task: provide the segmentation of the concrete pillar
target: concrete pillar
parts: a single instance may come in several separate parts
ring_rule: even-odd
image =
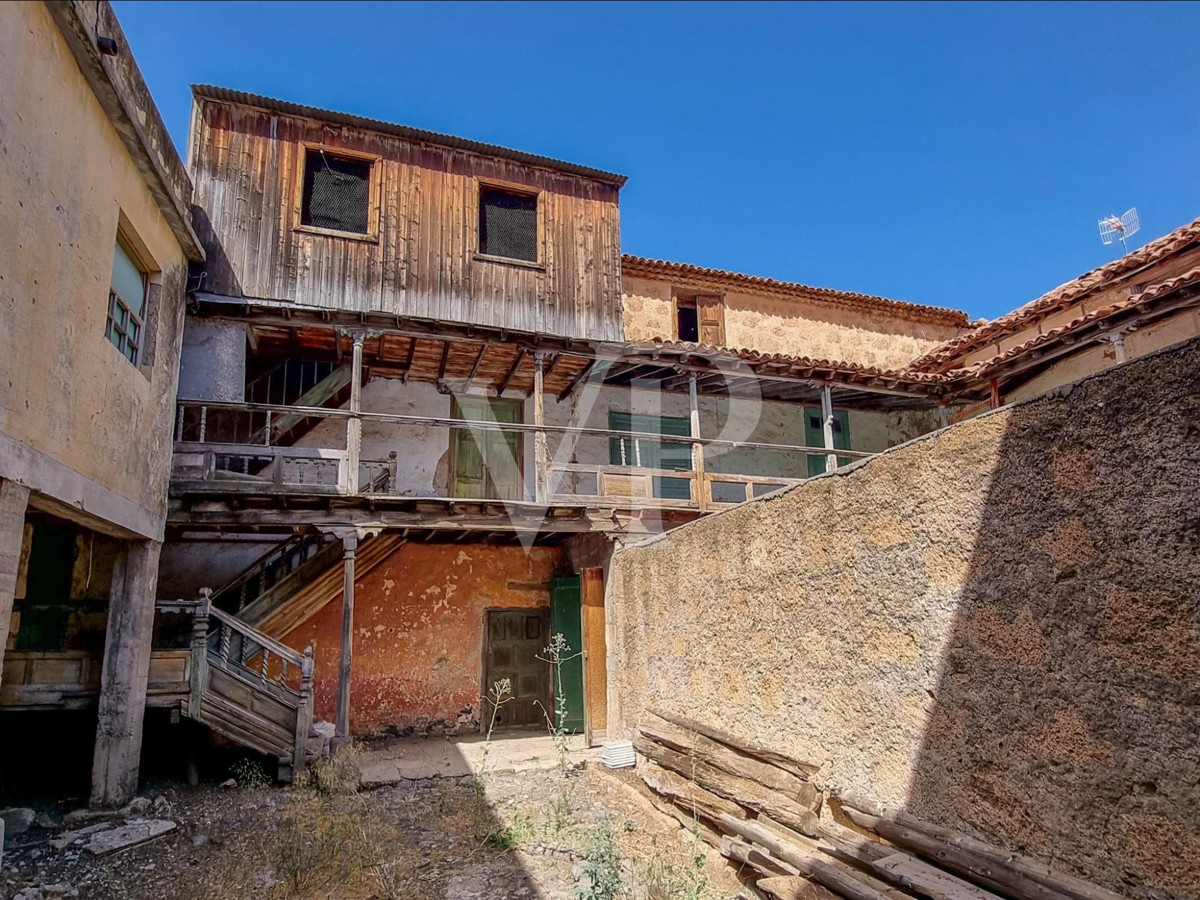
[[[22,546],[24,521],[29,493],[29,489],[13,481],[0,479],[0,674],[8,639]]]
[[[343,601],[338,691],[336,708],[335,737],[341,741],[349,738],[350,697],[355,569],[355,561],[358,538],[354,532],[343,536],[344,562]]]
[[[102,668],[92,782],[92,806],[115,807],[125,804],[135,795],[137,788],[155,603],[160,543],[149,541],[130,541],[114,566]]]

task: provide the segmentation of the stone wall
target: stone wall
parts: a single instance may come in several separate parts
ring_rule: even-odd
[[[819,763],[827,786],[868,796],[1014,849],[1021,849],[1119,892],[1141,897],[1200,895],[1200,680],[1200,341],[1190,341],[1028,401],[960,424],[792,490],[689,525],[613,556],[609,592],[610,732],[628,736],[647,707],[661,707],[706,721]]]

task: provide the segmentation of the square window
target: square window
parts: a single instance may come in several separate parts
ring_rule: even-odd
[[[339,156],[317,149],[309,149],[306,153],[301,215],[301,223],[306,226],[360,234],[368,234],[371,162]]]
[[[536,194],[522,194],[485,186],[481,188],[480,197],[479,244],[480,254],[530,262],[538,262],[538,199]]]

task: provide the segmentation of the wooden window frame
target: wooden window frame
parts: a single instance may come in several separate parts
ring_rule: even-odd
[[[679,335],[679,311],[681,304],[689,305],[696,309],[697,325],[697,343],[723,347],[726,343],[726,332],[725,313],[726,309],[725,298],[723,294],[684,288],[677,288],[672,290],[672,303],[674,334],[676,340],[683,340]],[[714,301],[721,311],[720,332],[720,340],[715,345],[703,340],[704,323],[700,314],[701,299]]]
[[[296,222],[292,230],[299,233],[371,243],[378,243],[380,238],[379,224],[381,216],[381,156],[360,151],[309,141],[299,141],[302,158],[296,187],[294,213]],[[369,164],[368,187],[367,232],[362,233],[302,224],[305,184],[307,169],[307,158],[310,151],[320,152],[327,155]]]
[[[156,299],[151,289],[162,280],[155,261],[123,212],[118,211],[118,219],[113,246],[120,245],[126,254],[137,267],[142,277],[142,290],[143,294],[140,314],[134,312],[128,298],[122,297],[110,280],[106,310],[105,339],[124,359],[140,371],[144,371],[148,356],[152,346],[150,327],[154,320],[150,304]],[[136,328],[135,336],[130,338],[128,328],[120,325],[117,315],[118,307],[124,311],[127,323],[132,323]],[[120,336],[121,344],[114,343],[111,336],[115,330]],[[131,346],[134,352],[131,358],[125,350],[125,346]]]
[[[546,267],[546,223],[545,219],[546,191],[529,185],[478,176],[474,179],[474,189],[472,195],[472,208],[468,211],[474,224],[472,230],[472,257],[475,261],[508,265],[545,271]],[[537,261],[531,261],[489,254],[481,252],[480,222],[481,198],[483,190],[492,190],[529,197],[536,198],[537,228]]]

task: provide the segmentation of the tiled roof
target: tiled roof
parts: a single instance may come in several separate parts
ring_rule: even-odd
[[[1185,273],[1148,287],[1141,292],[1088,312],[989,359],[972,365],[935,372],[910,369],[894,370],[848,362],[766,353],[744,348],[726,348],[691,342],[654,340],[626,344],[627,355],[673,353],[684,355],[693,354],[711,359],[741,359],[757,371],[775,366],[780,367],[780,373],[802,378],[827,379],[841,384],[878,385],[903,389],[926,389],[933,393],[946,393],[937,389],[943,386],[953,395],[973,385],[977,387],[1005,366],[1032,351],[1044,349],[1089,328],[1103,328],[1109,319],[1128,319],[1128,314],[1147,309],[1158,301],[1178,291],[1194,287],[1200,303],[1200,265]]]
[[[895,300],[866,294],[812,286],[688,264],[627,255],[622,255],[622,271],[624,275],[652,278],[656,277],[696,281],[743,289],[750,292],[775,294],[790,298],[815,301],[870,310],[908,319],[962,327],[969,325],[969,317],[962,311]]]
[[[194,96],[255,107],[288,115],[293,115],[393,135],[413,141],[447,147],[561,171],[621,187],[627,180],[626,176],[590,167],[499,146],[346,113],[339,112],[211,85],[191,85]]]
[[[1076,302],[1093,290],[1104,287],[1116,279],[1181,251],[1200,240],[1200,218],[1120,258],[1060,286],[1012,312],[986,323],[967,333],[942,344],[909,364],[908,370],[934,371],[947,369],[963,355],[1016,332],[1037,321]]]
[[[1087,312],[1055,328],[1040,334],[989,359],[964,367],[949,370],[943,373],[929,377],[951,380],[966,378],[987,378],[1008,363],[1029,352],[1057,342],[1070,334],[1120,315],[1146,306],[1156,300],[1181,289],[1200,285],[1200,265],[1183,274],[1147,288],[1138,294],[1134,294],[1101,308]]]
[[[855,363],[781,354],[773,354],[745,348],[730,348],[700,343],[656,339],[631,343],[626,344],[626,355],[670,352],[682,355],[695,355],[710,359],[740,359],[755,368],[779,367],[781,372],[798,377],[823,378],[837,376],[863,382],[872,381],[893,382],[902,386],[910,386],[939,383],[943,378],[925,373],[893,370]]]

